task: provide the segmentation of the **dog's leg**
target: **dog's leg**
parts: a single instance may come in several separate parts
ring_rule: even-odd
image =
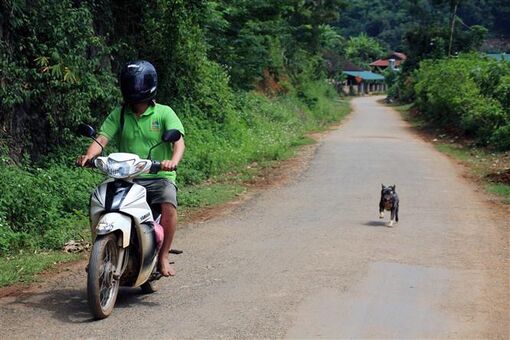
[[[392,207],[391,212],[391,218],[388,224],[388,227],[392,227],[395,219],[395,215],[396,211],[395,207]]]
[[[398,215],[399,207],[397,204],[396,211],[396,222],[398,223],[399,220]]]
[[[384,205],[382,199],[381,200],[379,206],[379,217],[380,219],[384,218]]]

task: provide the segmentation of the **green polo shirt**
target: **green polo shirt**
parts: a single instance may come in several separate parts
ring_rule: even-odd
[[[139,117],[135,115],[129,106],[126,107],[124,115],[124,127],[121,135],[119,136],[121,106],[115,108],[108,116],[102,125],[99,133],[110,140],[118,138],[119,144],[119,151],[136,154],[141,158],[146,159],[148,155],[150,148],[160,142],[164,131],[172,129],[178,129],[184,136],[184,129],[181,122],[173,110],[168,106],[156,104],[153,106],[149,106],[145,112]],[[164,143],[152,149],[151,156],[152,160],[171,160],[173,152],[171,143]],[[176,176],[176,171],[162,171],[157,174],[141,174],[137,178],[165,178],[170,180],[175,184]]]

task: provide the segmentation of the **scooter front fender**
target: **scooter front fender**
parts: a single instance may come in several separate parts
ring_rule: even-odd
[[[119,230],[122,236],[120,240],[123,248],[129,247],[130,238],[130,234],[132,229],[132,221],[130,217],[126,215],[119,213],[115,213],[111,212],[113,213],[108,213],[102,216],[98,222],[95,229],[95,235],[103,235],[115,232],[115,231]]]

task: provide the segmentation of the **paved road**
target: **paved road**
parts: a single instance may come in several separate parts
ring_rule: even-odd
[[[92,322],[85,303],[85,273],[73,273],[39,293],[1,299],[0,304],[0,338],[224,338],[370,338],[433,338],[442,337],[465,338],[509,338],[508,231],[507,217],[494,212],[486,197],[464,179],[453,162],[413,135],[395,112],[378,104],[375,96],[353,100],[354,112],[342,126],[324,137],[308,167],[289,183],[262,192],[228,214],[203,223],[186,226],[177,232],[176,247],[186,250],[177,261],[178,276],[163,283],[160,292],[147,296],[137,294],[137,290],[122,290],[114,315],[104,321]],[[388,229],[378,218],[378,197],[381,183],[396,184],[401,200],[400,224]]]

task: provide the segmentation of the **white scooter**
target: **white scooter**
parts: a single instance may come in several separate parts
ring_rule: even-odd
[[[87,289],[89,308],[96,319],[104,319],[112,313],[120,286],[139,287],[146,293],[151,293],[156,290],[154,281],[162,276],[157,272],[158,236],[162,237],[162,230],[158,223],[160,216],[153,216],[160,213],[152,211],[146,199],[146,188],[133,182],[133,178],[144,172],[157,173],[161,168],[160,162],[150,160],[150,151],[147,159],[140,159],[137,155],[128,153],[113,153],[106,157],[96,157],[89,165],[108,175],[108,179],[98,186],[92,194],[90,202],[90,216],[93,245],[88,266]],[[177,129],[164,132],[161,142],[152,148],[166,142],[175,142],[181,138],[181,134]],[[94,137],[96,133],[92,127],[82,124],[78,130],[79,134],[93,139],[102,146]],[[177,254],[181,251],[171,251]]]

